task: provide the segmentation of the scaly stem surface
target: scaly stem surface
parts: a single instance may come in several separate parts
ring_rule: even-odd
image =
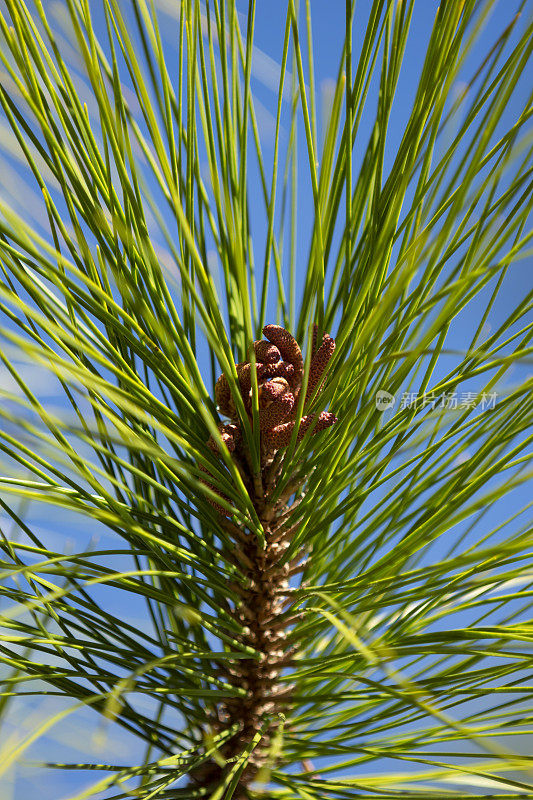
[[[252,533],[237,536],[235,531],[235,552],[240,559],[247,578],[247,587],[240,603],[230,608],[230,613],[245,630],[237,637],[242,644],[251,647],[260,654],[260,658],[238,659],[229,666],[224,662],[219,663],[220,674],[231,686],[246,692],[246,696],[228,698],[218,705],[213,716],[212,731],[215,735],[236,726],[238,732],[220,748],[219,754],[223,760],[208,760],[191,775],[194,784],[205,789],[217,787],[259,733],[260,741],[254,749],[240,777],[239,786],[234,796],[236,800],[247,798],[246,788],[254,779],[261,768],[272,763],[269,753],[274,735],[285,707],[290,702],[293,685],[279,678],[297,647],[289,640],[288,629],[297,619],[290,607],[286,607],[291,563],[282,559],[298,527],[290,524],[291,505],[285,495],[273,506],[269,505],[270,492],[262,482],[261,496],[251,495],[256,510],[265,532],[266,546],[262,548],[258,538]],[[270,481],[270,491],[274,488],[275,482]],[[263,478],[269,470],[265,466]]]

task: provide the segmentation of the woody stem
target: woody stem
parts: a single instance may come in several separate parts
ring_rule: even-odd
[[[268,493],[261,480],[261,494],[254,491],[252,499],[265,533],[266,545],[264,549],[255,535],[241,530],[233,531],[234,523],[224,524],[225,530],[235,538],[235,552],[247,581],[245,587],[241,587],[241,601],[230,606],[230,614],[243,628],[235,638],[256,653],[255,657],[216,662],[216,669],[234,689],[235,693],[218,704],[214,710],[212,733],[217,734],[237,726],[237,732],[221,746],[219,754],[227,762],[225,767],[219,759],[206,761],[190,773],[193,785],[211,791],[226,777],[237,759],[250,744],[259,731],[262,738],[252,752],[239,780],[239,785],[234,796],[235,800],[245,800],[248,796],[246,790],[261,768],[269,763],[272,739],[280,723],[280,715],[292,701],[292,686],[281,679],[282,671],[295,653],[294,642],[289,641],[289,629],[299,619],[296,615],[284,609],[289,584],[290,564],[282,559],[290,543],[289,537],[280,538],[278,518],[288,518],[290,509],[287,503],[273,507],[268,504]]]

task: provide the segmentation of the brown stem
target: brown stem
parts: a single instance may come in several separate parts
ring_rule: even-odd
[[[210,796],[259,733],[260,739],[248,758],[234,795],[234,800],[246,800],[248,788],[260,769],[269,763],[270,747],[284,709],[294,701],[294,686],[286,683],[282,670],[295,664],[301,636],[295,625],[305,614],[295,607],[301,601],[288,584],[291,577],[305,570],[308,563],[304,547],[294,547],[294,557],[287,563],[284,557],[300,527],[294,511],[306,494],[302,489],[309,477],[299,462],[292,464],[281,486],[280,481],[287,445],[296,424],[294,413],[301,386],[304,362],[300,346],[288,331],[277,325],[268,325],[262,330],[267,339],[253,343],[255,358],[237,365],[238,385],[253,429],[250,393],[252,369],[257,369],[260,410],[261,463],[259,472],[254,472],[240,422],[235,414],[227,380],[221,375],[215,387],[216,400],[222,412],[233,416],[231,424],[219,426],[239,471],[265,534],[265,546],[251,533],[229,521],[225,509],[214,501],[210,501],[222,516],[221,525],[231,540],[224,555],[236,569],[230,588],[240,597],[235,603],[228,598],[223,606],[229,618],[236,622],[241,633],[231,632],[238,646],[260,655],[228,662],[213,659],[216,670],[236,691],[205,711],[206,718],[214,720],[204,735],[238,731],[221,745],[216,758],[207,759],[190,773],[192,784],[202,789],[202,794]],[[335,346],[334,340],[325,333],[319,347],[316,325],[313,335],[313,350],[308,382],[309,392],[316,393]],[[327,411],[317,416],[303,415],[297,440],[311,427],[317,432],[336,423],[336,417]]]
[[[291,536],[296,533],[297,525],[280,532],[278,519],[268,520],[263,499],[254,495],[252,499],[266,534],[266,548],[262,549],[256,536],[235,532],[233,523],[223,520],[223,527],[232,535],[236,544],[231,557],[240,565],[248,580],[248,588],[233,584],[232,588],[240,594],[241,601],[228,607],[228,614],[244,627],[242,634],[231,633],[240,642],[262,653],[261,659],[246,658],[230,662],[215,660],[216,670],[223,680],[238,689],[246,691],[246,696],[226,698],[217,705],[210,733],[218,734],[238,723],[238,732],[221,746],[219,754],[226,763],[209,759],[193,770],[190,776],[193,785],[211,791],[217,786],[257,733],[262,730],[262,738],[251,754],[240,779],[239,786],[234,796],[240,800],[247,798],[246,789],[255,778],[259,770],[269,762],[269,753],[272,740],[281,718],[280,713],[292,702],[293,686],[279,682],[283,668],[292,662],[298,647],[288,640],[289,628],[302,618],[302,613],[283,609],[285,598],[279,595],[279,590],[289,591],[288,577],[291,565],[281,562]],[[286,519],[290,509],[285,507],[281,512]],[[301,559],[302,555],[296,557],[296,562]]]

